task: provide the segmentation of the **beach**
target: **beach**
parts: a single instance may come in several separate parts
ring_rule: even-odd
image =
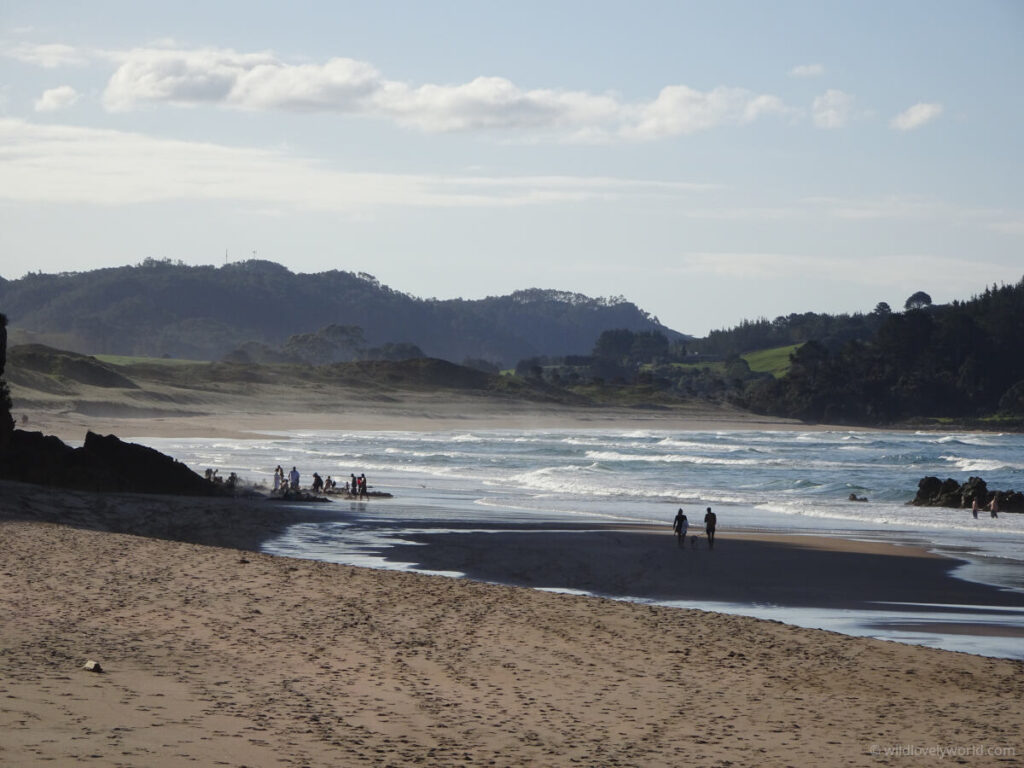
[[[420,574],[366,569],[255,553],[260,543],[314,510],[297,511],[260,499],[199,499],[74,493],[5,482],[0,507],[0,594],[8,621],[2,622],[0,765],[87,763],[100,766],[263,765],[816,765],[935,764],[937,749],[968,765],[1010,765],[1024,751],[1024,663],[798,628],[741,616],[672,608]],[[785,576],[792,588],[813,583],[822,548],[857,557],[888,558],[927,589],[944,559],[900,548],[824,539],[807,546],[750,537],[732,567],[771,562],[785,549]],[[670,552],[675,545],[672,535],[609,529],[605,536],[657,536]],[[602,545],[580,541],[575,548],[600,563]],[[732,579],[729,590],[758,587],[749,574]],[[873,588],[885,593],[891,573],[881,569]],[[102,674],[81,669],[89,659],[102,664]],[[715,556],[739,545],[722,538]],[[910,581],[904,598],[924,597]]]
[[[89,764],[100,766],[423,766],[932,765],[947,759],[961,765],[1012,765],[1024,754],[1024,662],[860,637],[723,612],[671,606],[774,603],[796,610],[826,606],[867,614],[873,604],[898,603],[908,631],[922,631],[915,605],[960,604],[978,609],[969,619],[929,616],[923,631],[1009,634],[1007,643],[1024,642],[1015,626],[985,618],[1024,607],[1024,594],[953,577],[957,562],[921,547],[849,536],[764,533],[724,524],[715,551],[678,547],[668,524],[528,522],[513,516],[481,526],[489,511],[447,490],[420,490],[415,476],[386,503],[285,505],[258,497],[219,499],[79,492],[0,482],[0,598],[6,620],[0,624],[0,765]],[[706,408],[668,414],[644,410],[556,408],[414,395],[409,402],[348,402],[275,412],[271,400],[226,400],[215,414],[183,407],[159,416],[128,415],[112,401],[110,413],[15,406],[23,424],[80,444],[86,429],[162,445],[189,444],[195,455],[230,462],[262,445],[251,459],[269,472],[276,451],[351,451],[318,443],[315,430],[402,430],[429,437],[439,458],[471,430],[570,430],[570,444],[595,431],[704,430],[727,436],[741,429],[828,435],[820,428]],[[338,526],[395,534],[375,557],[390,570],[267,553],[302,527]],[[423,437],[398,450],[400,431],[352,441],[377,456],[421,456]],[[491,444],[469,443],[469,455],[492,449]],[[82,669],[87,660],[101,664],[101,674]]]
[[[19,384],[12,381],[13,413],[19,428],[51,434],[73,443],[81,443],[87,430],[124,436],[171,437],[194,436],[236,438],[276,432],[325,429],[432,431],[458,429],[606,428],[719,429],[816,429],[793,420],[755,415],[727,405],[696,401],[666,407],[571,406],[453,390],[429,391],[353,389],[348,387],[230,382],[194,389],[148,383],[139,391],[74,384],[74,395],[55,395]]]

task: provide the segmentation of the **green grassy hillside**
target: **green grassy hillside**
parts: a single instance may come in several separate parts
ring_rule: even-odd
[[[776,378],[781,378],[788,372],[791,364],[791,356],[802,344],[796,344],[776,348],[747,353],[740,356],[748,363],[752,372],[770,373]]]

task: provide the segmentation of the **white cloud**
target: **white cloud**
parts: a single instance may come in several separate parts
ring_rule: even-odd
[[[523,90],[507,79],[496,77],[480,77],[466,84],[451,86],[429,84],[414,88],[398,83],[388,83],[374,95],[373,102],[376,111],[428,131],[536,128],[546,129],[579,128],[603,125],[618,118],[622,106],[612,97],[579,92],[545,89]]]
[[[787,111],[779,98],[724,86],[704,93],[682,85],[666,86],[654,101],[635,105],[621,102],[611,95],[553,89],[525,89],[502,77],[479,77],[462,84],[426,84],[415,86],[389,79],[368,63],[338,57],[321,64],[290,64],[268,53],[244,54],[218,49],[186,50],[148,48],[127,52],[107,86],[103,102],[112,110],[129,110],[146,103],[209,104],[252,110],[327,111],[386,118],[429,132],[484,130],[534,130],[567,132],[574,141],[603,141],[614,135],[645,139],[693,133],[722,125],[750,122],[763,115]]]
[[[779,98],[768,95],[758,95],[744,89],[719,87],[707,92],[702,92],[682,85],[664,87],[655,100],[639,107],[636,111],[637,118],[622,128],[623,135],[633,138],[649,139],[697,132],[724,125],[735,125],[750,122],[765,114],[782,114],[788,110]]]
[[[891,128],[903,131],[908,131],[916,129],[932,121],[941,115],[944,109],[942,103],[925,103],[921,102],[912,106],[895,116],[890,123]]]
[[[84,203],[117,206],[169,200],[217,200],[238,201],[263,207],[356,213],[378,206],[455,207],[502,207],[630,198],[675,198],[712,189],[708,185],[602,177],[530,176],[514,177],[351,173],[330,169],[305,158],[278,151],[233,148],[216,144],[159,139],[127,132],[54,125],[39,125],[16,119],[0,119],[0,161],[3,165],[5,183],[0,186],[0,199],[22,202]]]
[[[129,111],[147,103],[167,103],[186,106],[232,102],[232,92],[247,73],[263,71],[276,66],[276,59],[269,53],[240,54],[231,50],[211,49],[197,49],[186,52],[160,48],[138,48],[117,55],[120,63],[107,85],[102,101],[109,111]]]
[[[843,127],[847,122],[852,112],[853,102],[853,96],[842,91],[834,89],[829,89],[822,95],[815,98],[812,105],[812,117],[815,125],[820,128],[831,129]]]
[[[822,76],[825,72],[824,66],[818,63],[793,66],[788,75],[793,77],[808,78]]]
[[[39,99],[36,100],[34,104],[35,111],[40,112],[47,112],[56,111],[68,108],[78,101],[79,95],[73,87],[65,85],[55,88],[46,90]]]
[[[610,94],[548,88],[526,89],[503,77],[478,77],[464,83],[415,85],[389,79],[369,63],[346,58],[334,58],[322,63],[291,63],[270,52],[243,53],[228,49],[148,46],[124,51],[83,51],[66,46],[37,46],[6,50],[6,54],[41,64],[77,62],[84,57],[113,62],[117,65],[105,88],[102,101],[109,111],[130,111],[150,105],[210,106],[249,110],[321,111],[381,118],[428,132],[475,131],[487,130],[516,132],[566,141],[596,143],[622,138],[645,140],[689,134],[721,126],[747,124],[765,116],[792,113],[777,96],[723,86],[703,92],[681,84],[665,86],[653,101],[630,103]]]
[[[26,63],[50,69],[65,66],[83,66],[89,63],[95,54],[87,50],[64,44],[37,44],[21,43],[13,46],[4,46],[0,51],[4,56]]]

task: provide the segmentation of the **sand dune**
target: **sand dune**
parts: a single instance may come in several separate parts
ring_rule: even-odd
[[[264,431],[323,429],[388,430],[443,430],[473,428],[501,428],[724,429],[735,428],[810,429],[805,425],[789,420],[754,415],[730,406],[696,399],[668,406],[634,407],[572,404],[487,391],[389,385],[383,380],[358,385],[302,379],[292,372],[286,382],[275,381],[270,370],[265,381],[188,379],[178,381],[148,380],[136,374],[138,388],[119,388],[40,376],[13,368],[11,379],[13,413],[21,428],[56,435],[66,440],[81,441],[88,430],[125,437],[241,437]]]

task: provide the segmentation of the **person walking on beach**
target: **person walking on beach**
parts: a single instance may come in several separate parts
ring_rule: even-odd
[[[673,529],[677,536],[677,542],[679,546],[685,546],[685,539],[689,525],[687,517],[680,507],[673,521]]]
[[[367,482],[365,474],[361,474],[358,480],[359,486],[359,493],[360,497],[365,498],[367,497]]]
[[[299,488],[300,475],[295,466],[293,468],[289,474],[290,484],[291,489],[297,491]]]
[[[715,533],[717,522],[717,515],[712,511],[711,507],[707,507],[704,520],[708,542],[708,548],[713,550],[714,544]]]
[[[274,493],[279,492],[283,481],[283,471],[280,465],[275,469],[274,474],[273,489]]]
[[[998,518],[998,496],[994,494],[989,506],[991,518]]]
[[[972,513],[974,519],[978,519],[979,505],[977,497],[974,497],[972,505]]]

